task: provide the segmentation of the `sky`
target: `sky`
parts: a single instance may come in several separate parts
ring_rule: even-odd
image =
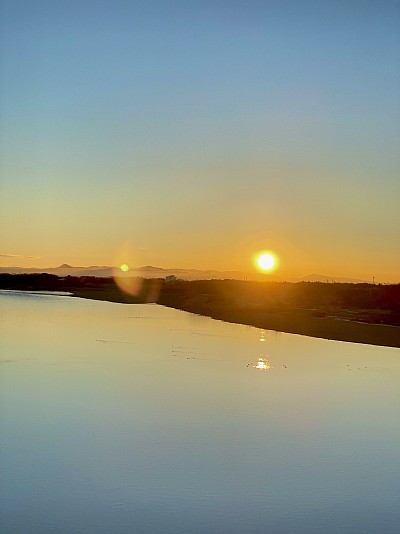
[[[66,263],[74,265],[114,265],[116,260],[130,265],[252,271],[254,252],[268,249],[277,255],[282,276],[302,276],[314,273],[400,283],[400,103],[400,1],[209,0],[107,0],[0,0],[0,265],[47,267]]]

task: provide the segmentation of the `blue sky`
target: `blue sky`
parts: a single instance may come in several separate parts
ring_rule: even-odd
[[[294,275],[318,271],[331,275],[377,276],[387,280],[399,279],[400,257],[396,244],[399,237],[399,95],[400,82],[399,2],[278,2],[46,1],[1,1],[1,212],[1,251],[40,259],[25,258],[25,265],[85,264],[109,264],[119,247],[129,240],[135,264],[248,270],[254,250],[266,248],[275,250],[285,271]]]

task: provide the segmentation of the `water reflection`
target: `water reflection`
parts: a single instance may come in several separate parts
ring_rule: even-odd
[[[266,371],[272,369],[272,367],[268,359],[264,357],[264,351],[262,351],[262,356],[259,357],[257,363],[252,365],[252,367],[258,370],[262,371]],[[266,340],[266,336],[267,334],[265,330],[261,330],[259,334],[260,336],[259,341],[264,343]]]
[[[264,371],[272,369],[272,367],[270,363],[267,359],[261,358],[259,358],[256,364],[252,366],[255,368],[255,369]]]
[[[180,311],[153,305],[127,305],[43,295],[10,296],[0,293],[0,331],[2,359],[0,363],[0,486],[1,532],[52,532],[123,533],[135,532],[216,533],[353,532],[395,534],[400,520],[397,501],[400,429],[398,419],[400,363],[398,350],[289,335],[188,315]],[[262,462],[254,450],[260,442],[274,461]]]

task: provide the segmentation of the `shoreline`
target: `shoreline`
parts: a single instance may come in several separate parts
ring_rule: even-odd
[[[396,348],[400,348],[400,284],[389,286],[362,284],[255,282],[232,280],[207,280],[195,281],[131,278],[120,279],[87,277],[60,277],[44,273],[27,275],[0,274],[0,287],[7,291],[25,291],[45,294],[54,292],[68,296],[119,303],[132,304],[154,303],[227,322],[251,326],[262,329],[331,340]]]
[[[206,314],[198,311],[185,309],[167,305],[164,306],[181,310],[230,323],[239,324],[255,327],[260,329],[305,336],[329,340],[364,344],[394,348],[400,348],[400,327],[389,325],[381,325],[364,323],[336,318],[317,318],[303,317],[301,314],[297,317],[289,312],[285,312],[267,315],[273,315],[273,317],[264,318],[262,313],[247,318],[245,314],[237,318],[230,317],[211,312]],[[344,322],[348,323],[349,327],[341,328]],[[292,326],[294,321],[299,326]],[[291,317],[285,317],[286,314]]]
[[[178,304],[161,299],[157,304],[164,306],[230,323],[246,325],[262,329],[330,340],[396,348],[400,348],[400,326],[362,322],[340,317],[314,317],[305,312],[289,310],[276,312],[257,310],[237,310],[216,308],[214,309],[197,306],[192,303]],[[70,297],[81,298],[126,304],[146,304],[144,300],[135,299],[122,299],[115,295],[102,295],[101,292],[73,291]]]

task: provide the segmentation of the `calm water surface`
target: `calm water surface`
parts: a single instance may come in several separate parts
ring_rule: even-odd
[[[400,522],[400,415],[400,351],[396,349],[321,340],[225,323],[156,305],[124,305],[57,296],[0,291],[1,317],[0,408],[0,531],[4,533],[312,533],[397,533]]]

